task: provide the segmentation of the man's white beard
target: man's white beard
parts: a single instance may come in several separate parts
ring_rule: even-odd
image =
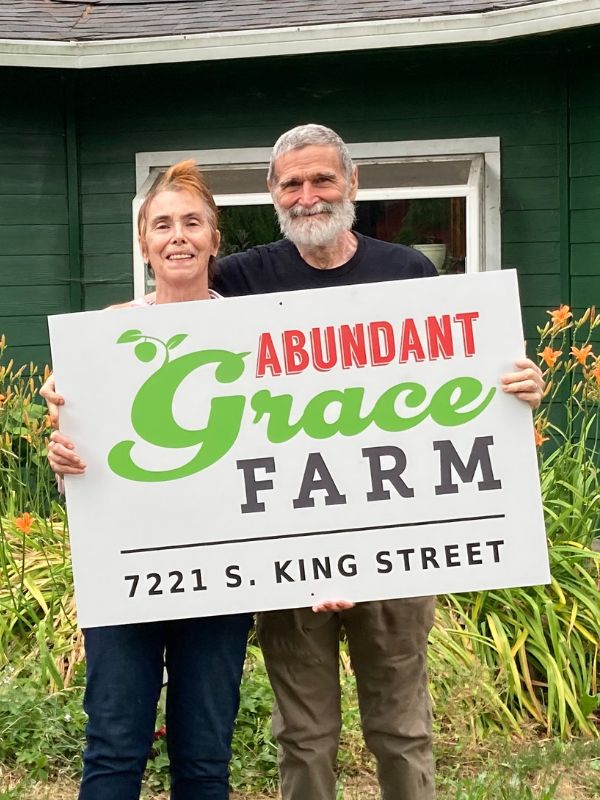
[[[336,203],[319,202],[309,209],[299,206],[294,206],[290,209],[285,209],[275,202],[275,207],[282,234],[297,246],[310,247],[321,247],[333,243],[341,232],[352,228],[355,218],[355,210],[354,205],[347,197]],[[327,214],[326,219],[316,218],[316,214]]]

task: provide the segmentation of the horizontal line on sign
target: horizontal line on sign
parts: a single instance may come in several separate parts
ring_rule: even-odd
[[[382,525],[326,530],[292,533],[286,533],[272,536],[250,537],[242,539],[231,539],[215,541],[168,545],[122,550],[120,554],[130,554],[192,548],[232,544],[239,544],[248,542],[284,539],[365,531],[370,530],[380,530],[449,524],[460,522],[471,522],[505,518],[505,514],[480,515],[479,516],[397,523]]]

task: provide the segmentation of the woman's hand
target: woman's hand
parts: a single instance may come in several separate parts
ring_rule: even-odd
[[[501,377],[502,388],[504,392],[516,395],[517,398],[525,402],[534,410],[539,407],[543,396],[545,385],[542,375],[542,371],[534,362],[527,358],[516,361],[517,372],[507,374]]]
[[[43,385],[40,390],[40,394],[46,402],[48,407],[48,411],[52,425],[56,430],[58,427],[59,407],[64,404],[64,398],[55,391],[55,379],[52,372]]]
[[[350,609],[354,607],[355,603],[345,600],[329,600],[325,601],[322,601],[316,604],[312,608],[313,612],[317,613],[328,612],[337,612]]]
[[[62,476],[66,474],[71,474],[75,475],[84,473],[86,468],[85,464],[77,454],[74,449],[74,445],[70,439],[59,431],[55,430],[50,437],[48,452],[48,460],[51,468],[57,475]]]

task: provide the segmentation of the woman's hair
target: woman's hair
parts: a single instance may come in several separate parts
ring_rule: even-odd
[[[165,172],[159,175],[144,200],[138,214],[138,234],[141,242],[145,241],[148,219],[148,212],[151,201],[162,191],[187,191],[200,197],[204,204],[208,215],[208,222],[215,236],[218,229],[218,210],[212,194],[205,181],[197,164],[194,160],[190,159],[176,163]],[[210,285],[214,276],[216,260],[211,254],[208,265],[208,277]]]
[[[165,172],[159,175],[146,196],[138,214],[138,233],[141,240],[145,238],[148,220],[148,213],[149,205],[157,194],[164,191],[186,191],[198,195],[205,204],[208,215],[208,220],[212,230],[216,233],[218,226],[218,210],[211,192],[204,179],[196,162],[190,159],[176,163]]]

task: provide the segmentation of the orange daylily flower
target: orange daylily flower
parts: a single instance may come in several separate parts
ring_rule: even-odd
[[[32,525],[33,520],[28,512],[25,512],[22,516],[15,519],[15,523],[16,527],[24,533],[27,534],[30,532]]]
[[[589,344],[581,348],[577,348],[576,346],[571,346],[571,354],[574,355],[577,360],[580,364],[585,365],[587,359],[591,354],[593,358],[592,348],[592,344]]]
[[[6,396],[2,394],[0,394],[0,406],[5,402],[6,398]]]
[[[562,350],[552,350],[552,347],[546,346],[543,351],[537,354],[543,359],[547,366],[551,368],[555,366],[557,360],[562,354]]]
[[[536,447],[540,447],[543,443],[549,440],[549,437],[543,436],[543,431],[545,427],[546,423],[543,417],[539,417],[535,422],[534,431],[535,443]]]
[[[558,330],[562,329],[567,323],[572,314],[569,306],[561,304],[559,308],[552,311],[546,312],[550,315],[553,327]]]
[[[598,363],[595,367],[590,373],[592,377],[594,377],[598,385],[600,385],[600,363]]]

